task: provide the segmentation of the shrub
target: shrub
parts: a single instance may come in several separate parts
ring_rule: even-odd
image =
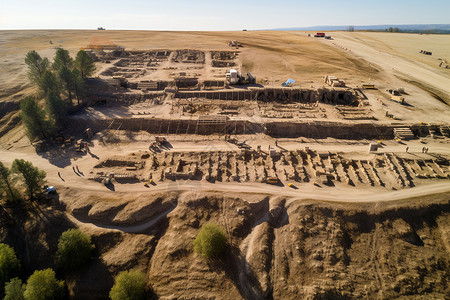
[[[203,225],[194,241],[194,251],[208,258],[211,258],[219,256],[224,252],[226,246],[227,240],[226,236],[220,227],[214,224],[207,224]]]
[[[5,288],[5,296],[4,300],[24,300],[24,294],[25,286],[19,278],[12,278],[10,282],[6,283]]]
[[[16,256],[13,248],[6,244],[0,243],[0,297],[3,297],[3,294],[6,281],[7,282],[12,278],[18,275],[20,268],[20,262]]]
[[[62,299],[64,296],[64,281],[58,281],[55,276],[55,272],[51,269],[42,270],[36,271],[29,277],[24,294],[24,298],[27,300],[39,300]]]
[[[84,233],[77,229],[70,229],[64,232],[63,232],[59,239],[58,244],[58,249],[56,253],[56,263],[57,267],[61,269],[66,271],[70,271],[75,269],[83,264],[90,259],[94,247],[91,243],[90,236]]]
[[[145,275],[141,272],[136,270],[122,271],[117,277],[114,285],[111,290],[109,295],[112,300],[140,300],[146,299],[146,292],[145,288],[146,284]]]

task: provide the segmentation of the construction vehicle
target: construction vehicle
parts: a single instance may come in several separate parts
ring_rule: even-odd
[[[230,69],[226,74],[226,80],[228,84],[233,85],[245,85],[254,84],[256,83],[256,79],[252,74],[248,72],[247,75],[247,79],[245,76],[241,75],[241,73],[234,69]]]

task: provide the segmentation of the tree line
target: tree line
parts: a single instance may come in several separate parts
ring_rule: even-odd
[[[93,256],[95,247],[91,242],[90,236],[82,232],[78,229],[70,229],[62,233],[58,241],[58,247],[55,257],[55,264],[57,272],[50,268],[43,270],[36,270],[28,278],[25,285],[18,276],[21,268],[20,260],[17,257],[13,248],[6,244],[0,244],[0,298],[7,300],[36,300],[65,299],[66,290],[64,280],[57,280],[57,273],[69,275],[74,271],[88,262]],[[147,299],[148,293],[145,274],[136,270],[127,270],[119,273],[111,290],[109,295],[112,300],[121,300],[125,299],[136,300],[142,300]]]
[[[95,70],[95,64],[93,60],[84,50],[80,50],[74,60],[70,55],[68,51],[60,47],[56,52],[54,59],[52,64],[47,58],[43,58],[34,50],[28,52],[25,58],[25,62],[28,67],[28,77],[31,83],[39,88],[39,94],[35,97],[27,97],[21,100],[20,105],[21,111],[20,115],[30,140],[41,139],[46,139],[62,128],[65,124],[67,115],[70,109],[74,108],[74,100],[76,100],[78,106],[85,95],[85,79],[93,74]],[[41,99],[45,99],[45,105],[42,107],[39,103]]]

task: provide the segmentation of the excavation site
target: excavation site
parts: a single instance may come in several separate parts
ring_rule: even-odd
[[[4,54],[0,67],[0,160],[8,175],[0,182],[1,212],[0,242],[13,248],[22,267],[16,275],[25,285],[26,296],[34,270],[52,269],[64,285],[64,299],[448,299],[450,270],[450,71],[445,66],[445,58],[450,59],[450,35],[335,31],[324,34],[307,31],[127,31],[98,29],[90,30],[1,31],[0,46]],[[87,260],[71,269],[61,266],[62,238],[70,228],[89,238],[92,248]],[[136,273],[146,294],[141,298],[116,298],[120,277]],[[46,173],[35,189],[31,191],[25,173],[21,173],[21,159]],[[204,250],[218,241],[201,242],[202,231],[210,228],[223,238],[223,247],[210,255]],[[84,253],[79,249],[71,254],[70,261]],[[45,67],[37,76],[36,65]],[[11,174],[12,190],[6,187]],[[45,117],[38,121],[40,108]],[[23,200],[13,200],[21,193]]]

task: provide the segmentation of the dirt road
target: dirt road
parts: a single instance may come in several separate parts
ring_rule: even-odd
[[[194,181],[188,180],[156,182],[156,186],[146,187],[143,183],[129,184],[116,184],[113,191],[108,190],[104,185],[87,179],[91,174],[86,173],[99,161],[115,153],[123,154],[147,150],[147,143],[136,142],[131,144],[102,146],[97,143],[90,150],[96,154],[72,158],[67,155],[51,158],[50,161],[36,154],[33,148],[28,147],[19,151],[0,149],[0,154],[3,162],[9,164],[16,158],[22,158],[33,162],[33,164],[46,171],[49,184],[58,187],[68,187],[74,189],[82,189],[88,191],[102,191],[106,193],[123,192],[149,192],[149,193],[180,190],[200,194],[207,191],[214,191],[244,193],[263,193],[287,196],[296,199],[312,199],[332,201],[351,202],[389,201],[430,194],[450,191],[450,184],[446,181],[442,183],[434,183],[427,185],[423,185],[398,191],[387,191],[383,189],[373,187],[365,189],[360,189],[342,184],[338,184],[334,187],[318,187],[311,183],[301,183],[301,189],[295,190],[287,186],[288,182],[284,182],[285,186],[276,186],[260,183],[217,182],[213,183],[205,181]],[[324,151],[337,151],[349,154],[363,156],[374,155],[367,153],[367,146],[363,143],[355,145],[307,143],[286,142],[280,141],[278,145],[279,150],[287,150],[302,149],[306,146],[313,150]],[[197,143],[178,141],[172,141],[173,147],[171,151],[238,151],[237,147],[224,141],[215,141],[212,146],[210,141],[202,141]],[[380,151],[393,152],[401,152],[412,157],[423,156],[432,157],[433,153],[423,154],[419,152],[421,144],[417,140],[409,144],[411,153],[404,153],[404,145],[392,142]],[[436,143],[431,146],[443,154],[450,154],[450,149],[444,145]],[[275,144],[267,140],[255,140],[250,141],[253,146],[261,144],[265,147],[270,144]],[[78,167],[80,172],[73,171]],[[70,201],[70,199],[62,199],[62,201]],[[61,177],[57,176],[59,171]]]

